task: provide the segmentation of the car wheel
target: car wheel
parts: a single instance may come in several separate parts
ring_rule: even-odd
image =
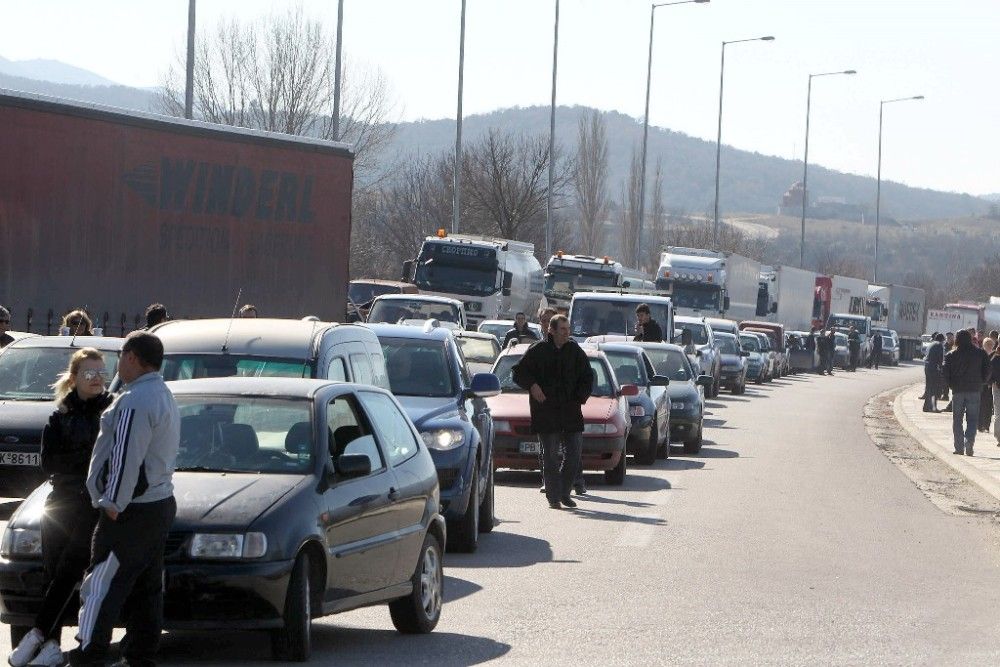
[[[636,462],[642,465],[651,465],[655,463],[658,449],[658,439],[657,416],[654,412],[653,421],[650,430],[650,436],[644,448],[636,453]]]
[[[605,482],[610,485],[619,486],[624,484],[627,470],[627,455],[623,448],[621,453],[621,457],[619,462],[613,469],[604,471]]]
[[[10,631],[11,647],[17,647],[25,636],[32,630],[32,626],[10,625]]]
[[[425,537],[412,579],[412,592],[405,597],[395,600],[389,604],[390,615],[395,628],[402,634],[429,634],[436,626],[440,618],[443,601],[443,592],[444,580],[443,575],[441,546],[437,538],[429,532]]]
[[[685,454],[695,454],[699,452],[702,446],[703,437],[702,436],[702,427],[700,424],[697,435],[683,442],[683,450]]]
[[[284,628],[272,630],[271,639],[272,653],[275,660],[281,661],[304,662],[309,660],[311,644],[311,622],[309,560],[308,555],[300,554],[297,558],[290,577],[283,615]]]
[[[487,486],[483,500],[479,507],[478,530],[481,533],[491,533],[494,527],[495,510],[494,475],[493,465],[491,460],[488,470]]]
[[[479,522],[479,505],[478,501],[479,493],[479,474],[474,474],[472,478],[472,486],[470,490],[468,506],[465,513],[459,520],[448,526],[448,546],[449,550],[465,553],[474,553],[478,546]]]

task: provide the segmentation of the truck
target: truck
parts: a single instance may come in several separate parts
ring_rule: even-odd
[[[868,306],[873,328],[895,330],[899,338],[899,346],[900,360],[906,361],[915,359],[920,355],[921,343],[921,336],[924,332],[925,318],[925,293],[923,289],[899,285],[870,285],[868,289]]]
[[[458,299],[464,303],[468,327],[473,330],[485,319],[512,319],[519,311],[531,315],[536,313],[542,297],[542,272],[540,264],[534,255],[534,244],[525,242],[474,235],[449,235],[442,228],[435,236],[426,237],[415,259],[404,262],[403,271],[405,281],[414,283],[421,292]]]
[[[354,155],[345,144],[174,118],[0,89],[0,302],[13,308],[18,329],[30,311],[37,324],[51,312],[57,318],[70,306],[85,306],[105,333],[135,326],[149,302],[163,302],[175,317],[230,316],[236,298],[255,304],[266,316],[318,316],[334,322],[346,312]]]
[[[959,314],[962,319],[962,326],[958,328],[974,328],[978,331],[982,331],[986,329],[986,312],[984,306],[977,303],[967,302],[947,303],[943,310]],[[957,331],[957,328],[950,331]]]
[[[816,273],[788,266],[763,266],[759,276],[759,284],[762,292],[766,290],[768,307],[765,319],[770,322],[783,324],[786,330],[795,331],[809,330],[812,326]]]
[[[977,326],[978,318],[976,312],[965,310],[933,309],[928,309],[925,333],[946,333]]]
[[[578,291],[587,291],[593,288],[652,288],[649,277],[641,272],[623,267],[623,265],[607,256],[597,257],[586,255],[574,255],[559,251],[550,257],[544,269],[544,297],[546,305],[563,311],[568,310],[573,294]]]
[[[740,321],[758,316],[758,280],[760,265],[757,261],[737,254],[702,249],[670,246],[661,255],[655,282],[656,290],[671,297],[676,314],[699,317],[718,317]]]
[[[864,314],[866,310],[866,304],[868,284],[866,280],[835,275],[831,276],[818,275],[815,282],[813,316],[813,326],[820,328],[824,327],[831,313],[837,312],[841,313]]]

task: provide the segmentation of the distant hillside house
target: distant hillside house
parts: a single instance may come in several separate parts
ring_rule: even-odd
[[[832,219],[864,222],[868,210],[867,206],[849,203],[843,197],[819,196],[813,203],[809,204],[807,213],[808,217],[815,219]],[[785,216],[801,216],[804,191],[803,182],[797,181],[791,185],[782,197],[782,201],[778,208],[778,214]]]

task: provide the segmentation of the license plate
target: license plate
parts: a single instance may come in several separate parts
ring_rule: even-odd
[[[40,455],[36,453],[4,452],[0,452],[0,465],[32,466],[36,467],[40,465]]]
[[[528,442],[521,442],[519,446],[519,451],[523,454],[536,454],[540,453],[540,442],[526,441]]]

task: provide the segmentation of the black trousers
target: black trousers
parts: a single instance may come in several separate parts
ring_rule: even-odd
[[[45,503],[45,511],[41,523],[42,552],[45,570],[50,582],[34,625],[49,639],[59,641],[62,628],[62,620],[68,608],[76,587],[81,581],[90,561],[92,538],[99,514],[93,507],[85,489],[66,489],[56,487],[50,494]]]
[[[543,473],[547,500],[555,502],[569,495],[575,482],[583,480],[580,474],[583,436],[580,432],[539,433],[544,459],[544,468]]]
[[[102,510],[94,536],[91,563],[82,585],[78,637],[81,646],[69,653],[71,665],[104,665],[111,641],[112,631],[124,608],[128,610],[125,618],[126,634],[121,643],[122,655],[131,665],[153,665],[163,625],[163,575],[165,542],[176,512],[176,501],[172,497],[161,501],[146,503],[131,503],[115,520],[111,520]]]

